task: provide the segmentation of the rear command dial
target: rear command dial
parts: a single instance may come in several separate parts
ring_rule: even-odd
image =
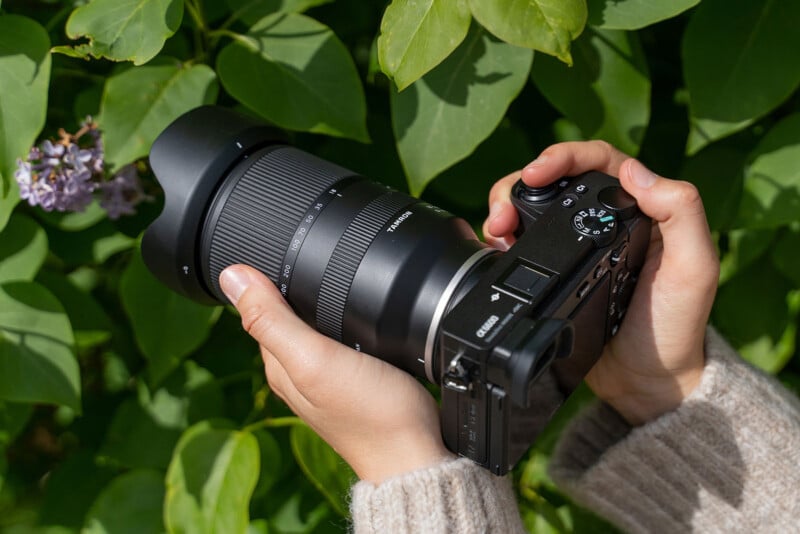
[[[600,246],[605,246],[609,244],[614,240],[616,232],[616,217],[613,212],[599,208],[588,208],[580,211],[574,215],[572,222],[574,227],[579,233],[592,239]]]

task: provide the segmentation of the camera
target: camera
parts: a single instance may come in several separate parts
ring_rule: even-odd
[[[156,140],[150,153],[150,164],[165,193],[164,209],[143,235],[143,260],[158,279],[176,291],[199,302],[227,302],[217,279],[229,264],[246,263],[268,275],[300,317],[318,331],[349,346],[382,359],[440,387],[442,432],[446,447],[500,475],[512,468],[591,368],[624,317],[649,242],[650,222],[612,177],[594,171],[535,189],[519,182],[512,188],[512,200],[521,221],[517,242],[504,254],[479,241],[467,222],[435,206],[377,183],[280,141],[274,131],[251,118],[220,107],[206,106],[190,111],[173,122]]]

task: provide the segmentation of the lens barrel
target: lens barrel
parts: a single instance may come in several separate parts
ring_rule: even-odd
[[[150,160],[166,195],[164,212],[145,234],[143,248],[144,261],[163,282],[198,301],[226,301],[218,282],[220,272],[230,264],[243,263],[259,269],[275,283],[301,318],[322,333],[433,382],[438,382],[438,363],[434,361],[439,322],[445,313],[491,264],[494,251],[478,240],[468,223],[436,207],[292,147],[273,142],[274,136],[261,129],[254,137],[252,120],[220,108],[205,107],[187,113],[167,129],[154,144]],[[211,131],[202,124],[217,125]]]

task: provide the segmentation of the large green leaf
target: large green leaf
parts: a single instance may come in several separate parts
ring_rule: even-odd
[[[791,279],[797,288],[800,288],[800,225],[796,225],[792,228],[787,228],[777,241],[772,251],[772,257],[775,264],[784,275]]]
[[[792,288],[792,284],[769,262],[770,261],[755,263],[735,276],[720,287],[715,303],[712,318],[714,323],[731,343],[739,350],[743,357],[768,372],[776,372],[782,368],[794,352],[794,340],[796,329],[795,318],[796,310],[792,310],[785,299],[787,294]]]
[[[382,19],[380,33],[377,42],[379,60],[383,71],[395,80],[398,90],[402,90],[415,81],[442,61],[463,41],[470,27],[471,16],[466,0],[426,0],[419,2],[412,0],[394,0],[387,8]]]
[[[587,18],[586,0],[495,0],[491,1],[481,0],[469,0],[471,11],[475,18],[494,35],[506,42],[518,46],[535,49],[557,57],[567,63],[571,64],[570,45],[571,41],[578,37],[584,28]]]
[[[74,49],[77,55],[90,55],[94,57],[102,57],[116,61],[131,61],[136,65],[144,64],[156,56],[163,47],[166,40],[176,32],[180,26],[183,14],[183,0],[92,0],[91,2],[76,9],[69,18],[66,25],[67,36],[72,39],[88,38],[90,43],[79,45]]]
[[[252,27],[247,35],[224,48],[218,57],[217,68],[222,84],[229,93],[246,106],[282,128],[353,138],[365,142],[370,139],[366,129],[366,107],[364,93],[356,67],[347,49],[330,28],[304,15],[289,13],[267,16]]]
[[[761,2],[746,0],[704,0],[694,13],[685,31],[682,47],[684,74],[690,97],[690,110],[693,123],[688,149],[691,154],[707,143],[739,130],[753,120],[766,114],[784,101],[800,84],[800,54],[792,53],[800,50],[800,34],[797,30],[797,22],[800,18],[800,2],[768,0]]]
[[[0,231],[5,226],[13,208],[20,198],[14,175],[17,158],[23,158],[35,141],[45,122],[51,62],[49,38],[45,29],[35,22],[25,17],[10,15],[0,15]]]
[[[650,82],[646,61],[637,34],[619,31],[588,29],[572,46],[574,65],[570,67],[551,57],[539,57],[532,71],[532,77],[538,88],[556,108],[579,127],[585,138],[594,138],[607,140],[621,150],[632,155],[637,155],[649,121],[650,109]]]
[[[80,411],[80,379],[78,365],[73,353],[73,336],[69,321],[60,304],[47,290],[34,282],[9,282],[0,285],[0,400],[24,402],[39,402],[61,404]]]
[[[763,256],[772,244],[776,231],[772,229],[736,229],[725,234],[725,249],[722,255],[720,265],[720,284],[724,284],[736,275],[757,261],[767,261]]]
[[[332,2],[334,0],[226,0],[227,4],[240,20],[244,21],[247,25],[253,25],[265,16],[275,13],[300,13],[317,6]]]
[[[150,273],[137,252],[122,276],[120,290],[122,303],[130,319],[137,343],[143,354],[149,360],[149,373],[152,381],[158,383],[180,364],[184,357],[203,344],[211,328],[221,312],[222,308],[200,305],[168,289]]]
[[[100,494],[94,502],[86,518],[83,534],[127,534],[154,533],[163,531],[162,511],[165,489],[162,472],[153,470],[134,470],[115,478]]]
[[[311,429],[304,425],[297,425],[292,427],[290,435],[293,453],[303,471],[316,487],[328,500],[337,512],[343,516],[348,516],[348,497],[350,487],[356,479],[356,475],[338,454]]]
[[[129,69],[108,79],[104,92],[98,121],[103,129],[106,161],[117,168],[147,155],[154,140],[174,119],[193,108],[214,102],[218,91],[215,73],[206,65],[184,66],[172,60],[161,64]]]
[[[739,214],[739,222],[746,227],[753,228],[777,227],[792,221],[800,221],[800,146],[800,112],[785,118],[771,129],[763,138],[750,156],[751,163],[745,171],[744,194]]]
[[[47,253],[47,237],[43,229],[30,218],[20,215],[14,215],[4,230],[0,232],[0,283],[15,280],[32,280],[41,266]]]
[[[259,448],[256,438],[250,433],[222,428],[215,428],[207,422],[202,422],[190,428],[184,433],[175,449],[166,477],[167,491],[164,516],[168,531],[200,534],[221,532],[233,534],[245,534],[249,521],[249,502],[259,474]]]
[[[636,30],[675,16],[698,4],[701,0],[674,0],[664,1],[642,0],[588,0],[588,23],[593,26],[607,29]]]
[[[500,42],[474,26],[466,39],[452,55],[435,69],[400,94],[393,90],[391,101],[392,120],[399,153],[406,173],[412,194],[419,194],[437,174],[472,153],[479,144],[491,134],[503,118],[509,105],[516,97],[526,82],[533,56],[533,51]]]
[[[686,160],[679,177],[696,185],[702,197],[709,225],[712,230],[728,230],[733,223],[741,200],[744,180],[743,172],[746,155],[742,151],[728,147],[713,145]]]

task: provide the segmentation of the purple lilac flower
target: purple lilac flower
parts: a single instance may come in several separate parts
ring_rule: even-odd
[[[139,178],[136,166],[132,164],[124,167],[111,179],[100,184],[101,195],[100,204],[107,212],[109,217],[114,220],[123,215],[131,215],[135,213],[135,207],[139,202],[150,199],[143,191]]]
[[[83,211],[92,201],[98,193],[100,204],[108,213],[109,218],[116,219],[123,215],[132,215],[138,202],[151,199],[143,191],[135,164],[125,166],[115,175],[107,180],[104,159],[104,149],[100,131],[91,118],[87,117],[76,134],[70,134],[61,129],[58,141],[46,140],[31,149],[26,159],[17,161],[16,179],[20,187],[20,196],[32,206],[38,206],[47,211]]]

